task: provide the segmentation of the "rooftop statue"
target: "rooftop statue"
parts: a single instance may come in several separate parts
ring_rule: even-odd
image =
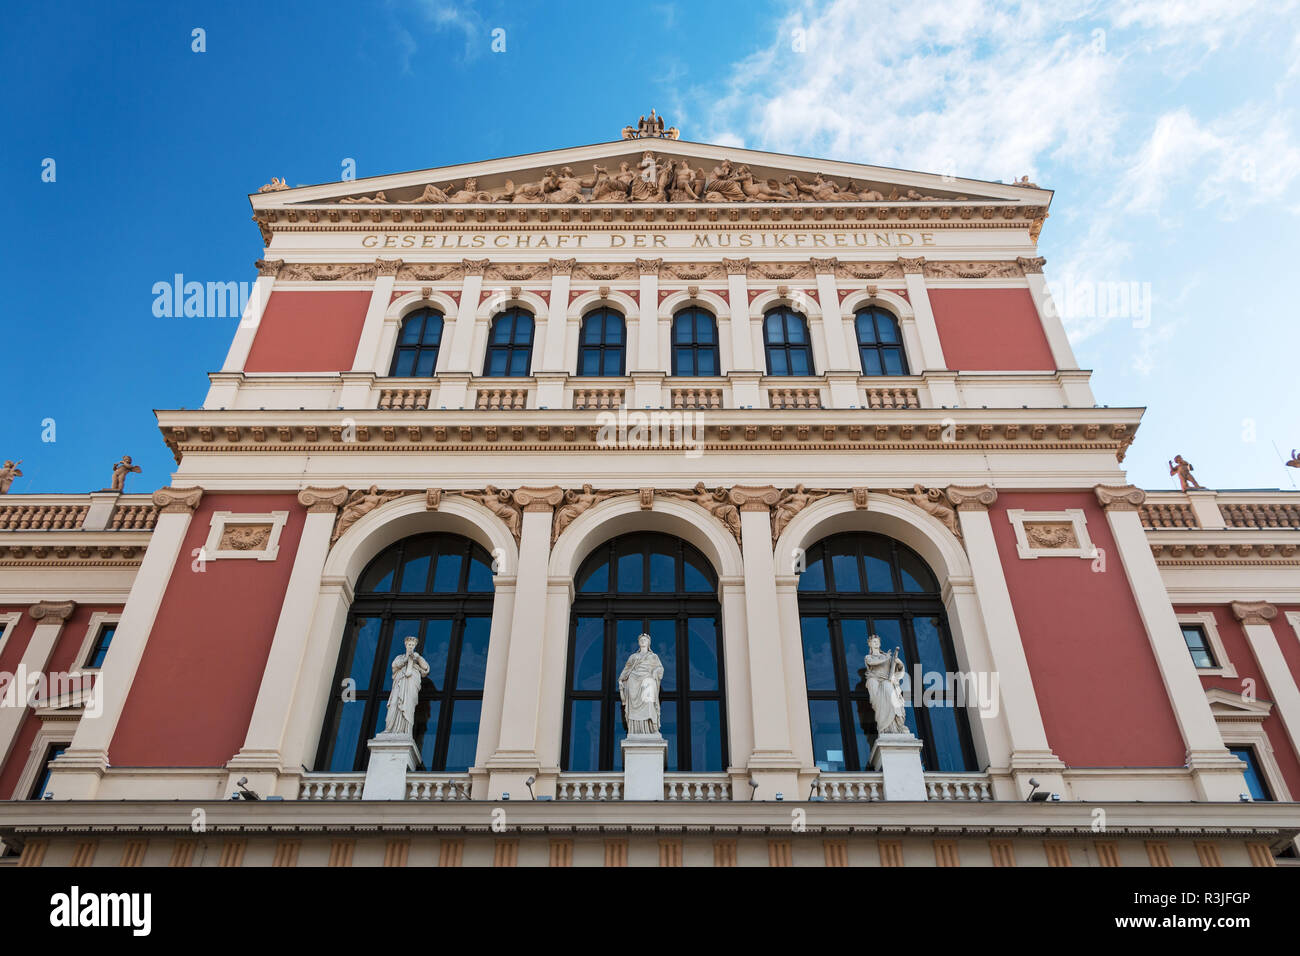
[[[1178,477],[1182,491],[1187,491],[1191,488],[1202,489],[1203,487],[1192,474],[1193,466],[1180,455],[1175,455],[1174,459],[1169,462],[1170,475]]]

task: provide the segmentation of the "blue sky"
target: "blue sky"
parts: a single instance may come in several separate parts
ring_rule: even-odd
[[[366,176],[614,139],[621,127],[655,105],[687,139],[1006,181],[1022,175],[1057,191],[1040,246],[1083,367],[1092,368],[1099,403],[1150,407],[1126,465],[1132,480],[1149,488],[1174,487],[1164,461],[1182,452],[1208,487],[1293,487],[1300,472],[1281,463],[1300,438],[1296,365],[1300,343],[1293,289],[1300,208],[1300,10],[1295,2],[1089,3],[751,3],[543,4],[391,0],[373,3],[41,3],[10,9],[0,45],[6,195],[4,359],[0,457],[25,459],[13,492],[83,491],[106,486],[111,464],[127,452],[145,469],[127,487],[141,492],[165,485],[174,466],[150,410],[199,406],[238,319],[154,317],[152,287],[161,280],[251,281],[261,249],[245,195],[276,175],[295,185],[338,180],[348,158]],[[1089,308],[1089,299],[1136,291],[1125,308]],[[205,53],[191,50],[193,29],[204,30]],[[504,30],[505,52],[492,52],[493,30]],[[54,160],[54,182],[41,181],[46,159]]]

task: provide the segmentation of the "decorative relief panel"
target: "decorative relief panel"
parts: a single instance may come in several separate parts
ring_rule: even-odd
[[[289,511],[280,511],[258,514],[243,514],[226,511],[213,512],[208,536],[203,548],[202,559],[207,561],[240,558],[272,561],[277,559],[280,536],[288,519]]]
[[[1020,509],[1010,509],[1007,514],[1016,534],[1018,554],[1022,558],[1057,557],[1096,558],[1097,552],[1087,533],[1085,513],[1080,508],[1053,512],[1031,512]]]

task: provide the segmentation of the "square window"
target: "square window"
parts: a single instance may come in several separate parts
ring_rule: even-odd
[[[1200,625],[1182,624],[1181,631],[1194,663],[1197,668],[1213,668],[1218,666],[1210,649],[1204,627]]]

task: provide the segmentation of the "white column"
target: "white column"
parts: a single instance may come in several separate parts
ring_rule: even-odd
[[[785,654],[781,630],[781,616],[777,598],[776,572],[772,549],[770,510],[779,498],[779,492],[772,486],[755,487],[735,486],[730,490],[730,500],[740,511],[742,553],[744,564],[746,617],[748,624],[748,651],[754,731],[754,747],[748,766],[752,776],[759,786],[755,799],[770,800],[780,791],[786,799],[798,799],[800,761],[792,751]]]
[[[544,349],[539,361],[535,356],[533,374],[537,380],[537,406],[553,409],[564,407],[564,389],[567,378],[566,358],[567,320],[572,270],[575,259],[550,259],[551,283]]]
[[[850,346],[840,302],[835,273],[837,262],[835,258],[814,258],[810,260],[815,270],[818,298],[821,310],[827,350],[827,361],[826,372],[845,371],[861,373],[859,360],[856,354],[856,346]]]
[[[506,662],[499,745],[485,765],[490,774],[489,799],[503,792],[527,792],[522,780],[541,769],[537,748],[543,666],[543,633],[547,600],[551,526],[554,507],[564,499],[561,488],[524,488],[514,491],[514,503],[522,508],[519,560],[514,607],[511,623]]]
[[[1029,290],[1046,336],[1056,367],[1061,370],[1073,370],[1079,368],[1058,310],[1048,289],[1043,275],[1044,257],[1018,257],[1017,262],[1024,271]]]
[[[811,774],[815,769],[815,759],[812,747],[810,718],[808,704],[806,678],[803,666],[803,651],[800,616],[798,606],[798,578],[787,569],[777,569],[776,592],[784,666],[791,747],[803,769]]]
[[[25,718],[29,711],[28,695],[43,685],[49,688],[49,682],[42,680],[37,682],[39,676],[44,674],[64,624],[76,608],[76,603],[72,601],[61,602],[41,601],[29,608],[29,614],[37,622],[15,672],[0,697],[0,767],[4,766],[12,750]]]
[[[1300,689],[1284,657],[1271,624],[1278,612],[1275,606],[1266,602],[1235,602],[1231,604],[1232,612],[1242,624],[1245,634],[1271,693],[1272,700],[1295,750],[1300,754]]]
[[[659,290],[659,271],[663,259],[636,259],[640,275],[635,361],[629,361],[629,373],[633,383],[632,395],[627,399],[629,407],[654,409],[666,404],[663,386],[667,371],[660,363],[660,324],[658,318]]]
[[[476,318],[482,292],[483,276],[488,260],[476,260],[463,260],[462,290],[456,317],[451,330],[450,345],[446,359],[440,357],[438,405],[450,409],[464,407],[469,380],[475,373],[473,350]],[[448,334],[444,330],[444,343]],[[477,360],[481,366],[482,356]]]
[[[352,366],[353,372],[372,372],[378,375],[387,375],[391,362],[391,356],[380,356],[380,350],[385,317],[391,302],[396,275],[403,260],[378,258],[376,262],[377,275]]]
[[[1024,782],[1031,775],[1038,777],[1045,789],[1060,791],[1064,789],[1061,773],[1065,765],[1052,751],[1048,741],[987,508],[996,501],[997,492],[988,486],[968,487],[950,486],[947,490],[948,499],[957,510],[990,651],[990,666],[997,679],[1000,705],[1004,713],[1011,746],[1010,767],[1018,785],[1027,793],[1028,787]]]
[[[308,510],[245,740],[240,750],[228,764],[229,778],[223,792],[234,792],[236,779],[249,774],[251,789],[264,793],[275,792],[278,775],[286,766],[283,750],[289,725],[293,695],[285,689],[294,687],[303,668],[324,566],[337,510],[347,501],[348,489],[339,487],[329,489],[307,488],[297,498]],[[297,764],[290,764],[291,770],[298,771]]]
[[[570,610],[574,595],[573,579],[567,576],[548,579],[544,619],[537,752],[545,777],[540,777],[535,789],[539,794],[554,795],[556,778],[551,771],[558,773],[562,744],[565,701],[565,686],[569,641]]]
[[[513,618],[516,577],[496,574],[493,580],[494,595],[489,632],[489,641],[478,735],[474,765],[470,768],[472,799],[486,799],[488,776],[485,765],[499,745],[502,714],[505,704],[505,680],[511,623]]]
[[[923,272],[925,258],[900,258],[898,261],[903,270],[905,284],[915,317],[916,327],[921,353],[922,368],[911,368],[914,373],[929,370],[943,370],[947,368]]]
[[[221,370],[226,373],[242,371],[280,269],[284,264],[282,260],[259,260],[257,264],[259,276],[254,285]]]
[[[747,277],[750,260],[746,259],[724,259],[723,263],[728,273],[728,293],[732,346],[732,367],[729,371],[750,371],[761,370],[755,363],[751,337]]]
[[[1179,626],[1176,616],[1137,513],[1146,493],[1133,486],[1096,486],[1094,491],[1106,514],[1107,520],[1187,750],[1187,765],[1192,771],[1199,798],[1210,801],[1236,801],[1245,788],[1240,761],[1227,752]]]
[[[80,720],[69,749],[52,766],[51,787],[57,799],[89,799],[94,797],[101,776],[109,761],[109,748],[165,592],[183,544],[193,513],[203,495],[201,488],[163,488],[153,493],[153,502],[161,509],[148,545],[128,596],[114,636],[112,653],[107,656],[96,680],[95,691],[100,717]]]

